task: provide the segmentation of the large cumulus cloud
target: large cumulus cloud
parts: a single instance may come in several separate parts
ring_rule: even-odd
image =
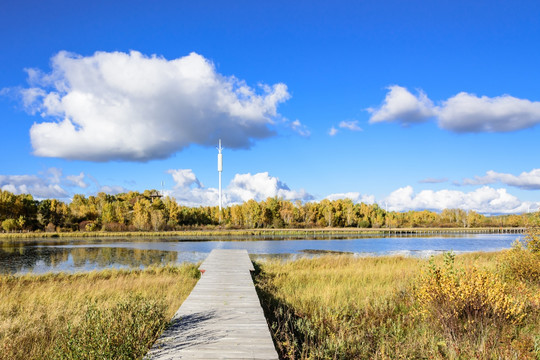
[[[540,202],[532,202],[522,201],[502,188],[497,189],[486,186],[482,187],[470,192],[465,192],[453,190],[441,190],[437,191],[429,190],[425,190],[415,193],[411,186],[407,186],[398,189],[391,193],[385,200],[389,211],[428,210],[440,211],[447,209],[459,208],[465,210],[472,210],[480,213],[489,214],[506,214],[527,212],[531,208],[539,208]]]
[[[269,175],[268,172],[252,174],[236,174],[230,183],[223,191],[223,205],[229,205],[238,204],[253,199],[257,201],[261,201],[271,197],[277,197],[289,200],[298,200],[307,201],[315,198],[303,189],[297,190],[292,190],[283,182],[279,178]],[[177,201],[183,205],[192,206],[210,206],[217,205],[219,197],[218,189],[214,188],[208,188],[203,185],[191,169],[173,169],[168,171],[172,176],[176,186],[171,190],[167,191],[167,195],[173,196]]]
[[[540,102],[521,99],[507,95],[492,97],[483,96],[462,92],[436,105],[420,90],[417,95],[412,93],[407,89],[398,85],[388,86],[388,92],[384,101],[379,107],[367,109],[371,114],[370,123],[389,122],[396,122],[406,125],[423,122],[433,119],[437,121],[439,128],[459,133],[502,132],[509,132],[534,127],[540,123]]]
[[[145,161],[157,158],[165,158],[191,144],[207,146],[214,145],[220,137],[229,148],[249,148],[255,140],[268,137],[273,135],[272,125],[279,116],[277,106],[290,97],[286,84],[279,83],[271,86],[260,84],[256,90],[233,76],[224,76],[218,73],[213,63],[197,53],[171,60],[156,56],[146,56],[133,50],[129,53],[115,52],[97,52],[90,56],[82,56],[62,51],[52,58],[52,71],[46,74],[34,69],[28,70],[30,87],[22,91],[23,103],[30,112],[41,114],[44,120],[31,126],[30,135],[34,153],[39,156],[96,161],[120,160],[133,161]]]
[[[244,174],[236,174],[230,184],[227,188],[227,192],[234,202],[243,202],[252,199],[259,201],[264,200],[269,197],[278,197],[287,200],[312,200],[314,197],[302,189],[298,190],[291,190],[286,184],[276,177],[270,176],[268,172],[264,172],[251,175],[250,173]]]
[[[423,122],[432,117],[436,114],[434,105],[427,95],[420,91],[416,96],[403,87],[394,85],[387,88],[388,92],[382,105],[377,108],[368,108],[367,110],[372,114],[370,118],[370,123],[387,122],[391,122],[395,121],[403,124],[407,124]]]

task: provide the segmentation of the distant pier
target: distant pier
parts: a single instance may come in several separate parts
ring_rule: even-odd
[[[191,359],[279,359],[276,351],[250,273],[254,269],[246,250],[225,250],[217,249],[212,251],[199,268],[203,274],[191,293],[181,306],[171,321],[171,325],[157,341],[147,355],[151,360]]]
[[[382,228],[378,231],[384,235],[421,235],[454,234],[523,234],[526,230],[526,228],[510,228],[506,227],[504,228],[448,228],[450,229],[438,228],[433,229],[427,228],[394,228],[396,229],[388,228]]]

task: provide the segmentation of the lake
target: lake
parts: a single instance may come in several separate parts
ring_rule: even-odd
[[[458,253],[480,251],[489,252],[510,248],[515,239],[522,239],[523,235],[515,234],[460,234],[420,237],[415,235],[391,237],[362,237],[331,239],[302,239],[287,237],[271,240],[262,238],[255,241],[245,239],[233,240],[214,240],[208,239],[198,240],[177,238],[76,238],[59,241],[48,239],[0,242],[0,273],[11,274],[88,271],[109,268],[142,268],[157,264],[203,261],[212,249],[246,249],[253,259],[277,258],[286,260],[301,257],[314,257],[326,251],[349,253],[359,256],[373,256],[394,255],[426,257],[448,251]]]

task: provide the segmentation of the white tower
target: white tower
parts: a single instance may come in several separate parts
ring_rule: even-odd
[[[223,149],[221,145],[221,139],[219,139],[219,146],[217,147],[218,153],[218,163],[219,183],[219,221],[221,222],[222,201],[222,178],[223,162],[223,158],[222,151]]]

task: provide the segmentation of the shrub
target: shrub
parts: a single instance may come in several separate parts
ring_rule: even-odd
[[[444,264],[439,267],[432,258],[426,273],[421,276],[416,292],[419,314],[432,324],[441,329],[446,338],[452,342],[458,343],[465,337],[479,340],[489,332],[496,336],[505,325],[519,324],[525,315],[524,309],[525,304],[511,295],[507,285],[500,280],[495,274],[475,268],[459,269],[454,266],[455,255],[447,252],[444,256]]]
[[[49,222],[45,228],[45,231],[48,232],[54,232],[56,231],[56,227],[53,223]]]
[[[528,228],[527,234],[525,238],[525,245],[528,251],[540,255],[540,228],[536,227],[532,228]]]
[[[113,232],[120,232],[125,231],[127,230],[127,226],[121,223],[115,222],[110,222],[108,223],[104,223],[102,227],[102,231]]]
[[[523,281],[530,283],[540,284],[540,228],[529,229],[523,243],[519,241],[514,242],[512,249],[508,251],[502,256],[502,260],[500,266],[503,274],[507,277],[514,280]]]

